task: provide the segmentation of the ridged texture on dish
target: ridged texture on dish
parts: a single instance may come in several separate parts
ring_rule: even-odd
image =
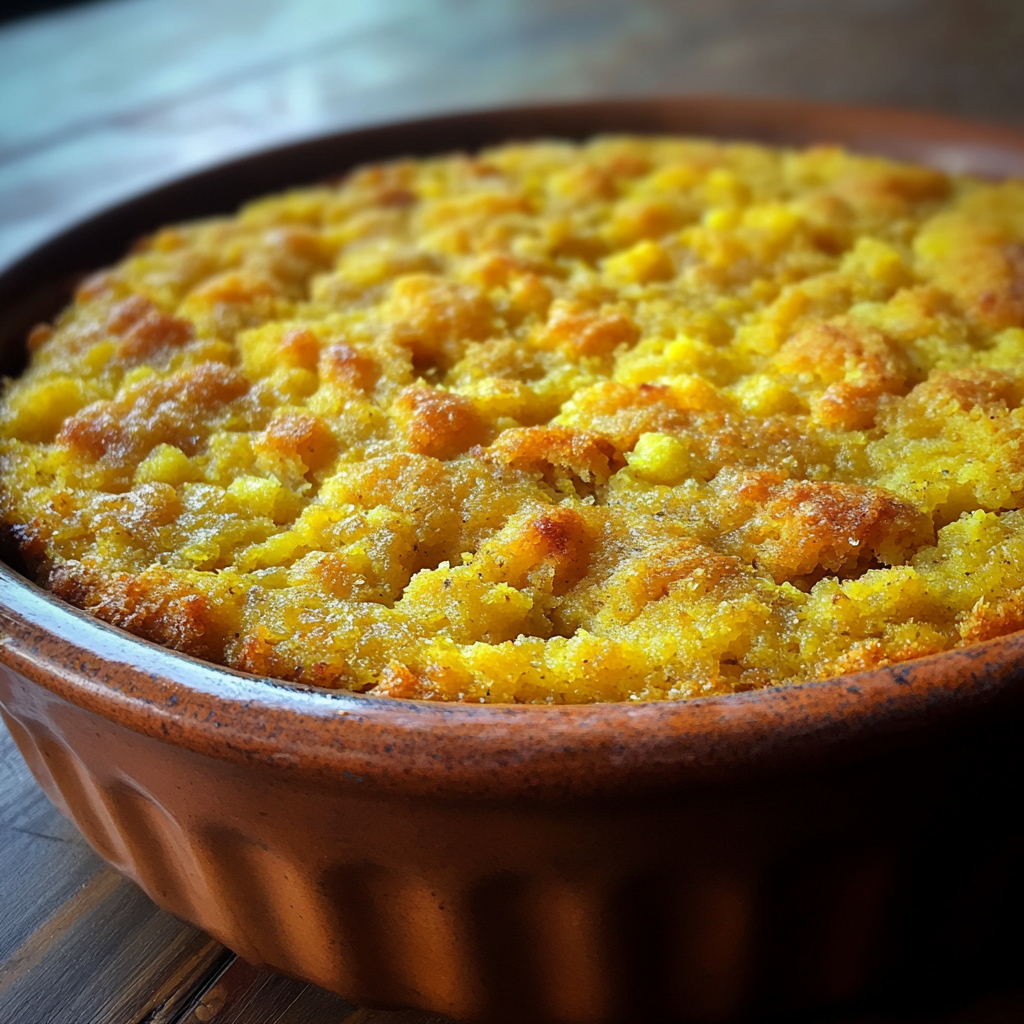
[[[871,840],[814,872],[786,870],[801,857],[740,812],[656,805],[635,813],[625,806],[593,816],[578,806],[569,817],[556,805],[519,811],[512,805],[413,800],[399,814],[391,801],[364,801],[342,783],[312,792],[279,770],[244,770],[120,730],[48,696],[26,695],[20,682],[8,682],[5,720],[38,780],[104,858],[137,881],[160,905],[223,941],[249,961],[313,981],[362,1004],[421,1008],[462,1020],[613,1021],[624,1019],[726,1021],[756,999],[799,1005],[843,1001],[875,979],[899,849]],[[815,907],[793,928],[793,905],[802,901]],[[616,821],[632,838],[610,841]],[[730,830],[746,837],[736,850],[725,836]],[[444,837],[459,834],[456,853]]]
[[[763,784],[775,768],[772,758],[736,786],[700,785],[624,797],[529,801],[379,793],[345,772],[312,777],[294,769],[287,756],[238,763],[207,757],[83,711],[4,667],[0,680],[3,717],[38,780],[104,858],[137,880],[161,906],[203,928],[249,960],[331,988],[359,1004],[420,1008],[462,1020],[561,1022],[726,1021],[751,1008],[785,1010],[844,1002],[891,976],[912,987],[921,964],[959,975],[1016,931],[1020,833],[1017,817],[991,813],[998,801],[975,793],[989,793],[1000,760],[979,746],[951,764],[949,738],[923,755],[835,770],[827,764]]]
[[[363,169],[339,184],[255,202],[235,218],[167,229],[142,242],[123,263],[84,282],[71,310],[32,334],[33,365],[8,391],[2,410],[2,514],[11,536],[44,585],[102,618],[162,643],[268,676],[395,696],[474,701],[574,702],[688,697],[833,676],[996,636],[1024,624],[1024,462],[1020,453],[1024,375],[1024,185],[987,183],[827,149],[793,152],[691,141],[615,139],[580,146],[541,144]]]

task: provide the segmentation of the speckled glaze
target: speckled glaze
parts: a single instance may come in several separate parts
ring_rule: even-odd
[[[1024,633],[889,669],[816,684],[682,703],[566,707],[441,705],[333,694],[274,684],[170,652],[93,621],[0,566],[0,711],[38,781],[102,856],[138,881],[160,905],[202,927],[252,962],[321,984],[368,1006],[421,1008],[463,1019],[524,1021],[723,1020],[853,1001],[870,992],[935,992],[1014,969],[1022,952],[1024,829],[1017,807],[1024,770]],[[462,115],[341,135],[238,161],[131,201],[65,234],[0,276],[0,319],[6,370],[17,365],[24,326],[60,306],[69,275],[116,258],[133,237],[164,222],[232,208],[251,195],[341,172],[354,162],[539,135],[583,136],[602,130],[685,132],[787,143],[828,141],[988,174],[1024,173],[1024,138],[1008,131],[912,114],[775,102],[683,99],[570,105]]]

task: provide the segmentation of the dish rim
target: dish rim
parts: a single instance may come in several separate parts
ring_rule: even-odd
[[[687,700],[564,705],[463,704],[367,696],[311,688],[241,672],[157,645],[92,618],[0,563],[0,660],[53,694],[129,729],[210,756],[247,763],[261,762],[370,789],[513,796],[620,792],[721,781],[743,773],[851,757],[946,730],[971,712],[983,713],[1024,692],[1024,632],[862,673],[801,684]],[[122,200],[63,231],[0,271],[0,310],[15,306],[26,290],[50,306],[76,252],[96,250],[98,235],[117,234],[119,253],[141,232],[134,225],[188,200],[190,192],[215,184],[215,196],[244,181],[230,208],[267,190],[260,182],[297,154],[302,168],[340,146],[344,169],[363,161],[358,152],[375,147],[424,155],[418,146],[403,147],[401,139],[464,134],[468,149],[518,135],[507,130],[516,124],[577,124],[576,138],[596,134],[590,124],[639,117],[638,134],[650,134],[652,126],[681,135],[701,133],[660,122],[673,118],[724,127],[716,137],[769,143],[780,130],[797,146],[827,123],[846,122],[841,141],[855,149],[860,135],[888,140],[865,150],[885,153],[889,142],[902,142],[905,157],[923,162],[922,143],[980,154],[984,165],[1024,168],[1024,132],[917,112],[799,101],[709,97],[654,98],[505,107],[408,120],[329,134],[229,160]],[[0,345],[10,346],[19,329],[8,325]],[[206,208],[211,200],[205,195],[193,205]]]

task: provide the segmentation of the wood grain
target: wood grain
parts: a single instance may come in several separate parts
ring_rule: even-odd
[[[353,1007],[340,998],[313,986],[258,971],[240,959],[235,959],[176,1024],[344,1024],[445,1024],[445,1019],[414,1011],[387,1012]]]
[[[446,1019],[415,1011],[391,1012],[352,1007],[338,997],[312,986],[259,971],[239,959],[235,959],[175,1024],[446,1024]],[[1024,1018],[1024,993],[985,996],[960,1007],[936,1011],[894,1014],[883,1009],[835,1015],[816,1021],[801,1016],[802,1024],[1019,1024]]]
[[[207,981],[208,976],[232,955],[199,931],[159,911],[137,887],[104,864],[87,846],[75,828],[58,814],[29,775],[7,731],[0,724],[0,1024],[169,1024]]]
[[[897,104],[1024,124],[1023,5],[1013,0],[666,0],[345,0],[219,0],[214,5],[197,0],[108,0],[13,23],[0,31],[0,263],[91,209],[179,173],[282,141],[348,126],[435,111],[543,98],[660,92],[723,92]]]
[[[351,1018],[356,1009],[340,998],[315,987],[257,970],[240,959],[236,959],[180,1020],[179,1024],[294,1024],[338,1024]]]

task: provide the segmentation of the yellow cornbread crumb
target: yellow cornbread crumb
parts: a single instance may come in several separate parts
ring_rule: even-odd
[[[632,451],[627,456],[628,464],[642,479],[652,483],[663,484],[676,484],[687,479],[689,467],[688,448],[685,442],[679,438],[669,434],[653,433],[645,433],[640,435]]]
[[[193,468],[191,460],[178,448],[172,445],[160,443],[156,446],[137,468],[134,475],[135,483],[159,482],[177,486],[192,478]],[[260,480],[260,484],[269,484],[273,486],[272,482]],[[232,484],[233,488],[240,481],[236,481]]]
[[[0,412],[0,517],[31,573],[60,596],[138,635],[271,678],[387,696],[469,701],[554,703],[689,698],[836,676],[980,641],[1024,627],[1024,184],[995,184],[827,148],[793,151],[683,139],[607,137],[579,145],[551,142],[362,168],[338,183],[251,202],[237,216],[168,228],[141,242],[123,262],[86,280],[56,323],[32,331],[30,368],[7,387]]]

